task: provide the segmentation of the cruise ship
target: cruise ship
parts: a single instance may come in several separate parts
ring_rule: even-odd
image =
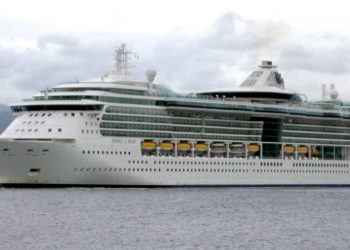
[[[338,99],[338,93],[333,84],[328,91],[323,85],[323,98],[310,103],[304,95],[286,89],[284,79],[271,61],[265,61],[239,86],[227,89],[213,89],[187,94],[180,94],[155,81],[156,70],[147,69],[145,80],[135,80],[129,71],[129,58],[131,53],[124,44],[115,51],[116,68],[106,72],[101,78],[60,84],[55,87],[41,91],[30,99],[11,105],[12,111],[16,118],[0,136],[0,186],[106,186],[127,187],[246,186],[350,186],[350,104]]]

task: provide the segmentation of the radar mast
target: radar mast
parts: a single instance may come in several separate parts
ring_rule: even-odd
[[[120,74],[121,75],[129,75],[129,71],[127,70],[133,65],[129,65],[129,56],[130,54],[134,54],[136,58],[137,58],[136,54],[130,51],[127,51],[125,42],[120,47],[115,50],[115,55],[116,67],[115,69],[116,73]]]

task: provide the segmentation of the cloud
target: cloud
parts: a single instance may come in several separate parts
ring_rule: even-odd
[[[138,53],[140,60],[131,62],[137,66],[131,69],[137,79],[145,79],[144,72],[149,67],[155,68],[158,72],[156,83],[165,83],[177,91],[184,92],[193,92],[209,87],[233,87],[242,82],[263,59],[270,59],[279,65],[289,88],[317,97],[313,86],[331,81],[336,83],[340,90],[345,89],[346,80],[350,73],[348,38],[344,35],[340,36],[328,33],[320,34],[301,34],[289,27],[285,23],[268,20],[264,21],[247,20],[234,13],[226,13],[215,21],[211,27],[196,33],[186,33],[180,29],[160,35],[123,33],[63,34],[57,33],[43,34],[36,38],[23,38],[32,39],[29,47],[24,42],[20,47],[4,45],[1,41],[5,39],[0,36],[0,83],[3,90],[0,94],[0,102],[5,103],[17,102],[47,87],[53,87],[61,82],[74,81],[74,79],[98,78],[107,70],[113,67],[114,49],[125,41],[131,50]]]
[[[53,34],[42,37],[41,36],[38,40],[38,44],[39,48],[44,48],[49,44],[59,45],[62,46],[66,47],[79,46],[79,41],[75,38],[71,36],[64,35],[58,34]]]
[[[315,48],[304,46],[299,44],[285,48],[281,51],[280,60],[284,67],[289,70],[296,69],[316,72],[320,72],[332,74],[348,74],[350,71],[350,56],[348,52],[350,50],[350,46],[347,44],[342,44],[331,48],[327,47]]]

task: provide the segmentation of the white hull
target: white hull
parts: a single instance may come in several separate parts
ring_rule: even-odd
[[[0,149],[9,149],[0,151],[0,181],[1,185],[14,184],[81,185],[150,186],[222,186],[297,185],[350,185],[349,161],[323,160],[260,159],[217,158],[195,157],[165,157],[145,156],[141,155],[140,141],[133,139],[122,139],[117,143],[109,138],[99,138],[99,140],[87,140],[76,143],[43,142],[0,140]],[[41,170],[39,172],[32,173],[31,169]]]

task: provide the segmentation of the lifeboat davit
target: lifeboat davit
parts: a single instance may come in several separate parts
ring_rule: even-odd
[[[259,151],[260,148],[259,145],[255,144],[251,144],[247,146],[248,151],[255,152]]]
[[[156,143],[151,141],[144,141],[146,142],[141,142],[141,149],[146,150],[154,150],[156,147]]]
[[[211,151],[214,153],[222,153],[226,151],[226,146],[224,142],[214,142],[210,145],[211,147]]]
[[[241,143],[233,143],[229,145],[231,153],[232,152],[243,152],[244,150],[244,145]]]

